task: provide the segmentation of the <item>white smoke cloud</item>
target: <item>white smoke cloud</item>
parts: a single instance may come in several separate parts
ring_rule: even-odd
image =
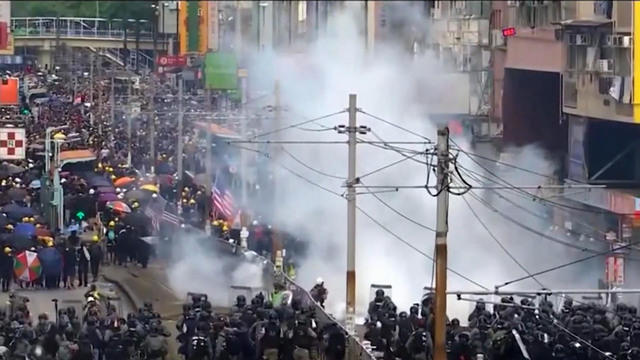
[[[276,79],[280,83],[283,103],[287,108],[280,124],[267,123],[263,131],[304,121],[300,114],[310,118],[346,109],[349,93],[357,94],[359,108],[435,140],[437,126],[429,117],[436,105],[446,106],[467,96],[468,86],[459,81],[461,75],[448,75],[432,54],[413,57],[399,51],[397,46],[376,43],[375,53],[366,53],[358,21],[363,16],[350,9],[330,17],[327,33],[301,53],[263,52],[252,56],[249,63],[251,89],[271,90]],[[338,317],[343,316],[346,278],[346,203],[344,199],[321,190],[272,163],[277,175],[278,189],[277,225],[290,231],[307,234],[310,247],[308,257],[298,260],[298,281],[309,289],[320,275],[329,289],[328,310]],[[389,284],[393,286],[392,296],[401,311],[420,299],[424,287],[432,284],[432,261],[399,241],[358,212],[357,217],[357,308],[360,316],[365,314],[372,284]],[[459,197],[450,198],[449,241],[449,266],[489,288],[525,273],[496,245]],[[473,207],[508,250],[532,272],[586,255],[528,233],[485,208],[467,195]],[[370,195],[358,195],[358,205],[386,227],[427,255],[433,252],[434,234],[397,215]],[[323,145],[286,145],[286,150],[311,167],[336,176],[347,177],[347,148],[344,144]],[[434,228],[436,201],[423,188],[377,195],[391,206],[417,222]],[[185,289],[201,285],[214,294],[219,285],[210,273],[219,274],[215,261],[204,256],[180,263],[170,272],[175,285]],[[366,185],[422,185],[426,182],[427,168],[412,161],[405,162],[362,179]],[[601,269],[591,262],[541,277],[546,286],[594,287]],[[361,143],[358,147],[357,174],[362,175],[401,158],[400,154]],[[550,175],[556,169],[543,152],[533,147],[512,150],[509,162]],[[550,220],[534,217],[494,196],[488,190],[475,192],[517,219],[542,232],[548,232]],[[323,176],[302,166],[282,152],[277,161],[316,183],[338,193],[344,192],[343,181]],[[421,141],[421,139],[359,113],[358,124],[370,126],[375,134],[387,141]],[[300,141],[313,140],[346,140],[345,136],[332,131],[310,131],[292,129],[277,135],[282,139]],[[545,182],[544,178],[488,163],[486,165],[515,185],[535,185]],[[449,302],[449,313],[464,320],[473,303],[457,302],[452,296]],[[449,289],[477,289],[477,287],[449,272]],[[504,193],[536,213],[542,213],[548,209],[542,205]],[[316,122],[329,127],[347,123],[347,113]],[[484,172],[461,154],[460,163],[467,169]],[[529,280],[516,284],[513,288],[540,288],[535,282]],[[465,149],[472,148],[465,138],[457,138],[457,143]],[[307,123],[305,130],[321,130],[322,126]],[[373,133],[359,136],[367,140],[377,140]],[[424,150],[424,146],[405,145],[416,150]],[[268,149],[273,154],[277,153],[275,144]]]

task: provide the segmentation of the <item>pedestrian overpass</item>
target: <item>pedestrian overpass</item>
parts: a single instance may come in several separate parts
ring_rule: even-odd
[[[13,45],[17,54],[22,54],[32,51],[37,57],[39,64],[52,66],[53,58],[53,53],[58,46],[63,45],[69,48],[85,48],[97,53],[122,66],[133,68],[152,69],[155,51],[164,51],[170,45],[165,37],[153,32],[153,27],[147,20],[93,18],[19,17],[12,17],[11,22],[11,33],[13,37]]]

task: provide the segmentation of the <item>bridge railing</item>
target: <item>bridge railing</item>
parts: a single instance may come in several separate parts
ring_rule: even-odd
[[[37,18],[25,17],[24,18],[16,17],[11,19],[11,31],[14,37],[47,37],[47,38],[60,36],[66,38],[94,38],[118,40],[124,40],[125,33],[123,20],[113,20],[94,18],[63,18],[41,17]],[[148,41],[153,39],[154,34],[148,24],[140,21],[139,25],[135,25],[135,21],[127,21],[127,40],[135,41],[136,37],[136,32],[135,27],[139,26],[140,30],[138,35],[140,40]],[[156,38],[161,41],[161,37]]]

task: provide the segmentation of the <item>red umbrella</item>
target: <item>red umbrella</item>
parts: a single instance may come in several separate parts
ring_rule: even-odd
[[[51,237],[52,235],[50,230],[45,228],[41,228],[36,228],[35,233],[35,235],[41,237],[39,236],[46,237]]]
[[[136,178],[124,176],[126,177],[117,178],[114,182],[114,186],[119,187],[123,187],[128,185],[134,182]]]
[[[130,213],[131,211],[130,207],[125,203],[121,201],[110,201],[106,203],[107,208],[109,208],[115,211],[126,213]]]

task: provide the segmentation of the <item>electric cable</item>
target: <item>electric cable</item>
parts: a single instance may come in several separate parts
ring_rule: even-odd
[[[419,222],[409,217],[396,209],[383,200],[376,194],[372,192],[370,192],[370,194],[386,207],[395,213],[399,216],[412,223],[422,228],[430,231],[435,233],[436,231],[434,228],[430,227]],[[364,188],[370,191],[369,189],[364,183],[360,182]]]
[[[489,174],[495,177],[501,181],[508,186],[515,190],[523,192],[536,199],[545,202],[553,204],[557,206],[564,207],[568,209],[589,213],[602,214],[608,214],[609,212],[605,210],[594,210],[576,207],[565,204],[558,203],[520,189],[516,186],[503,179],[499,176],[495,174],[481,164],[471,156],[467,155],[468,158]],[[451,142],[459,148],[461,148],[452,138]],[[620,214],[623,215],[634,215],[632,214]]]
[[[280,146],[281,150],[289,156],[295,161],[306,168],[314,172],[324,176],[330,178],[341,180],[346,180],[346,177],[343,177],[330,174],[327,173],[310,166],[304,162],[300,160],[290,152],[283,146]]]
[[[590,252],[592,253],[598,251],[593,249],[576,245],[566,241],[555,238],[539,231],[529,226],[524,224],[510,216],[501,211],[489,203],[485,200],[473,193],[469,193],[470,197],[471,196],[486,207],[496,213],[500,215],[505,219],[519,227],[527,231],[558,244],[564,245],[571,248],[585,252]]]
[[[371,171],[357,177],[357,178],[361,180],[361,179],[379,172],[396,165],[408,160],[411,158],[414,158],[418,156],[423,154],[421,153],[417,154],[415,154],[410,157],[405,157],[401,159],[388,164]]]
[[[451,149],[464,153],[466,156],[471,156],[475,157],[492,162],[505,166],[509,167],[525,172],[542,177],[555,180],[554,176],[551,176],[532,170],[521,167],[495,159],[465,150],[459,147],[455,147]]]
[[[346,112],[348,110],[343,110],[328,114],[314,118],[305,120],[297,123],[280,128],[269,131],[254,135],[248,138],[250,140],[256,139],[256,138],[265,136],[277,133],[286,130],[294,128],[313,122],[341,114]]]
[[[480,217],[470,204],[466,197],[462,196],[463,200],[473,215],[478,222],[485,230],[494,241],[513,262],[519,267],[532,279],[539,285],[543,288],[545,287],[521,262],[516,259],[516,258],[504,245],[489,228],[486,224]]]
[[[432,144],[434,144],[432,140],[414,131],[413,131],[389,121],[377,116],[367,112],[361,109],[357,109],[357,111],[370,117],[391,126],[404,131],[408,133],[423,139],[427,141]]]
[[[394,238],[423,256],[435,263],[435,259],[398,235],[389,229],[358,206],[355,207],[375,224],[386,232],[393,236]],[[278,161],[274,161],[278,165],[296,177],[311,185],[344,199],[344,196],[307,178],[297,173]],[[447,270],[470,283],[476,285],[484,290],[488,290],[490,289],[466,276],[448,267]],[[243,150],[255,152],[263,156],[268,159],[273,161],[273,157],[269,153],[233,144],[229,144]]]
[[[595,253],[591,255],[549,268],[531,274],[531,276],[537,276],[558,270],[567,267],[583,262],[590,260],[597,257],[606,255],[618,252],[636,244],[640,243],[640,240],[635,242],[631,242],[627,244],[612,248],[612,249]],[[498,287],[503,287],[518,282],[525,280],[530,278],[530,276],[524,276],[503,283]]]

